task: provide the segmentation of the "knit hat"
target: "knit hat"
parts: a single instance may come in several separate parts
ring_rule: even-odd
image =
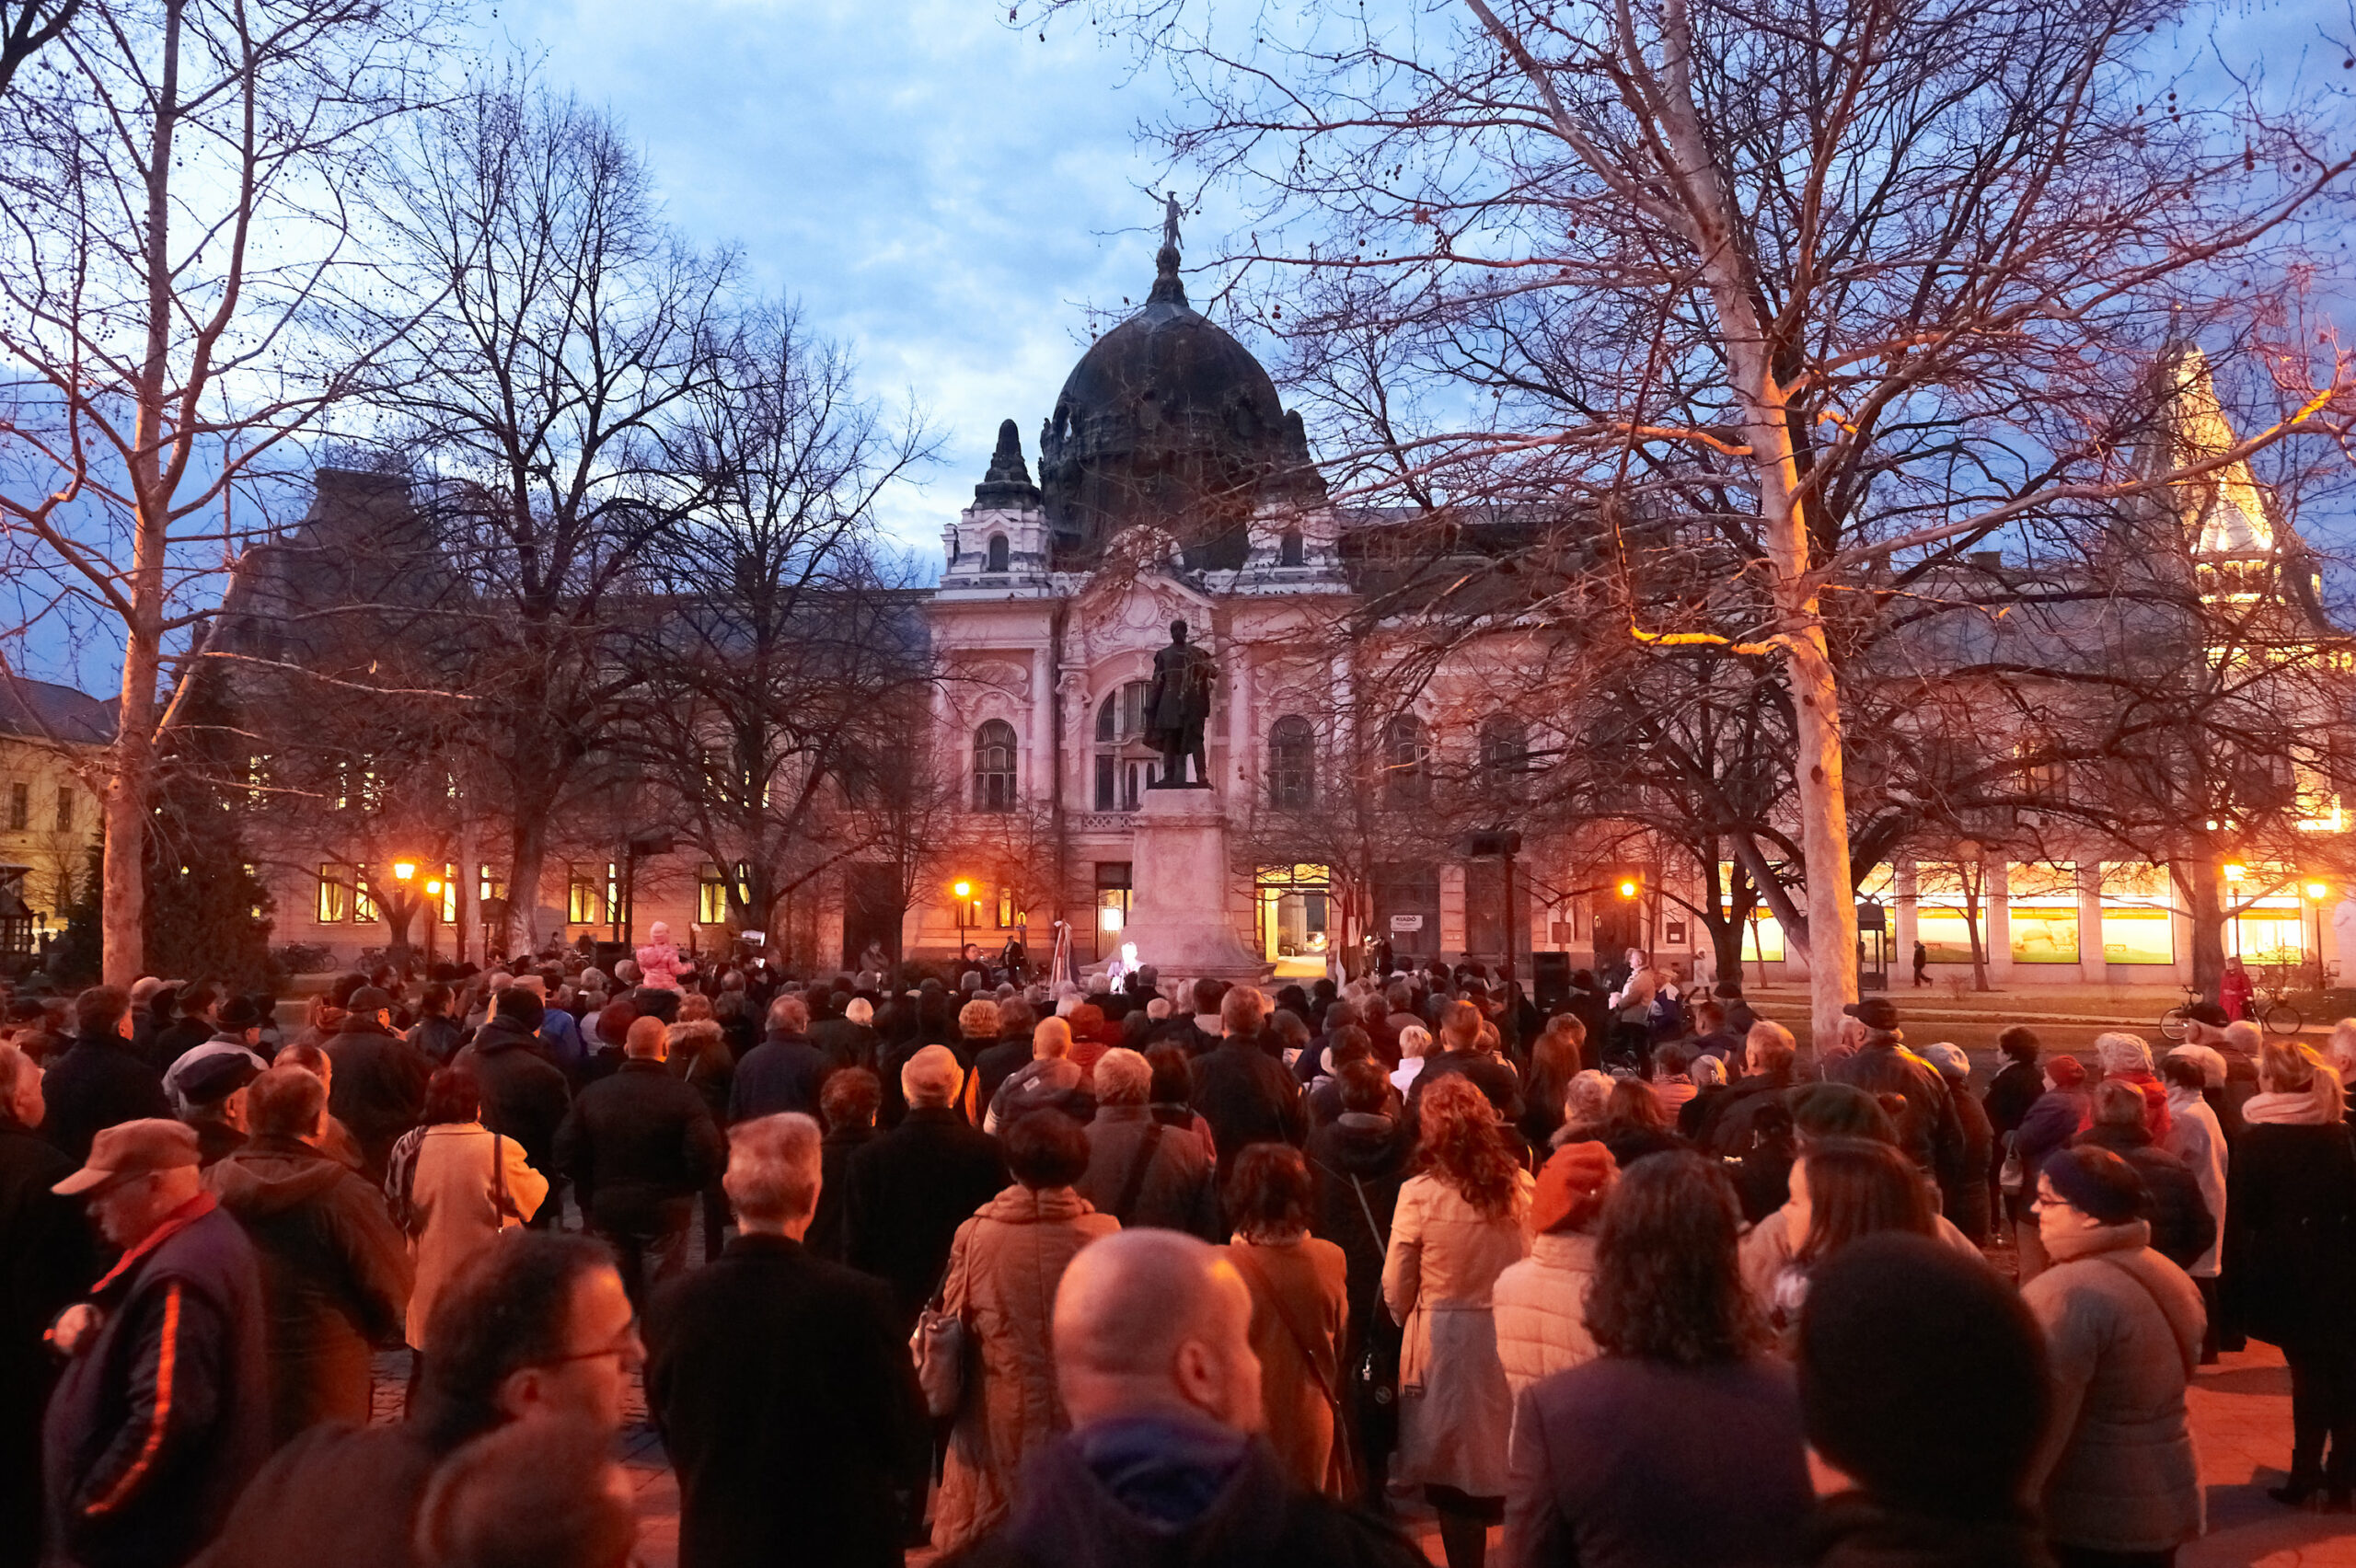
[[[2058,1089],[2071,1090],[2084,1083],[2087,1076],[2085,1068],[2074,1057],[2067,1055],[2058,1055],[2045,1058],[2044,1070]]]
[[[2066,1203],[2103,1225],[2120,1225],[2142,1218],[2151,1211],[2151,1193],[2142,1175],[2117,1154],[2098,1147],[2078,1146],[2058,1150],[2042,1164],[2041,1174]]]
[[[2204,1085],[2208,1088],[2223,1088],[2227,1077],[2227,1067],[2223,1056],[2212,1048],[2205,1045],[2181,1044],[2167,1052],[2168,1058],[2185,1058],[2198,1062],[2202,1069]]]
[[[1968,1055],[1958,1046],[1950,1043],[1939,1042],[1927,1044],[1920,1048],[1919,1054],[1932,1064],[1945,1077],[1951,1078],[1968,1078],[1971,1070]]]
[[[1816,1448],[1878,1499],[1904,1509],[1953,1518],[2010,1517],[2015,1513],[2049,1412],[2043,1336],[2015,1291],[1982,1262],[1923,1236],[1885,1231],[1852,1241],[1814,1270],[1798,1331],[1798,1378],[1807,1437]]]
[[[1600,1142],[1584,1141],[1566,1144],[1556,1149],[1537,1176],[1530,1225],[1534,1233],[1581,1228],[1598,1215],[1618,1178],[1618,1165],[1611,1152]]]

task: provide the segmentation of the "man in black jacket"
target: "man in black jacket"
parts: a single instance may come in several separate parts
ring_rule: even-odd
[[[848,1568],[896,1568],[901,1561],[901,1499],[922,1500],[930,1449],[930,1428],[906,1343],[895,1333],[891,1295],[883,1283],[814,1255],[802,1245],[821,1188],[820,1130],[811,1118],[790,1113],[740,1124],[732,1131],[724,1186],[740,1229],[719,1260],[657,1290],[647,1318],[647,1398],[680,1484],[680,1568],[766,1568],[784,1561]]]
[[[1299,1147],[1305,1143],[1309,1129],[1308,1111],[1300,1087],[1281,1062],[1260,1048],[1258,1037],[1269,1008],[1265,997],[1253,986],[1237,986],[1228,990],[1219,1006],[1224,1037],[1218,1047],[1197,1058],[1193,1104],[1212,1130],[1222,1189],[1241,1149],[1257,1142],[1284,1142]]]
[[[60,1367],[42,1337],[58,1311],[82,1295],[97,1274],[95,1240],[76,1204],[51,1190],[74,1171],[75,1164],[38,1133],[45,1115],[41,1074],[29,1057],[13,1046],[0,1045],[0,1518],[11,1522],[0,1531],[0,1568],[31,1568],[41,1557],[40,1432],[44,1404]]]
[[[617,1072],[584,1088],[555,1136],[556,1165],[574,1181],[590,1228],[614,1247],[633,1301],[642,1305],[653,1285],[675,1274],[683,1264],[695,1197],[720,1175],[724,1164],[724,1142],[701,1093],[665,1068],[666,1030],[657,1019],[642,1018],[633,1022],[625,1042],[625,1058]]]
[[[480,1084],[482,1120],[486,1129],[517,1140],[534,1167],[551,1178],[552,1189],[534,1222],[543,1228],[553,1224],[561,1206],[554,1184],[560,1172],[554,1158],[554,1137],[569,1109],[570,1092],[565,1074],[542,1054],[537,1034],[544,1013],[543,1004],[526,989],[511,986],[494,994],[491,1015],[452,1063],[470,1067]]]
[[[1008,1168],[997,1140],[968,1124],[952,1104],[964,1074],[953,1053],[938,1044],[918,1051],[900,1075],[908,1111],[901,1124],[856,1153],[850,1160],[844,1222],[847,1262],[891,1286],[896,1309],[895,1331],[904,1342],[922,1308],[941,1284],[956,1228],[1009,1184]]]
[[[1341,1365],[1355,1369],[1370,1348],[1378,1353],[1378,1365],[1396,1371],[1403,1333],[1382,1305],[1381,1279],[1394,1210],[1415,1146],[1389,1078],[1376,1063],[1366,1059],[1346,1065],[1336,1075],[1342,1114],[1312,1132],[1306,1152],[1315,1196],[1311,1235],[1340,1246],[1345,1255],[1348,1332]],[[1347,1378],[1344,1395],[1357,1438],[1363,1504],[1379,1511],[1383,1507],[1384,1460],[1396,1443],[1396,1405],[1360,1402],[1358,1378]]]
[[[130,999],[121,989],[101,986],[83,991],[75,1001],[75,1042],[52,1062],[42,1084],[48,1110],[43,1131],[63,1154],[78,1165],[87,1155],[98,1131],[131,1120],[169,1117],[172,1113],[159,1071],[136,1053],[131,1043],[133,1023]]]
[[[1847,1083],[1876,1096],[1899,1095],[1905,1102],[1896,1120],[1900,1151],[1943,1189],[1953,1187],[1962,1176],[1965,1151],[1962,1129],[1944,1078],[1926,1060],[1903,1047],[1896,1009],[1886,998],[1872,997],[1845,1009],[1865,1027],[1865,1037],[1854,1055],[1827,1067],[1827,1078]]]
[[[780,1113],[817,1113],[822,1082],[836,1064],[809,1039],[809,1011],[802,996],[782,994],[770,1004],[766,1040],[737,1064],[731,1089],[728,1111],[730,1124]]]
[[[1253,1299],[1240,1274],[1206,1243],[1167,1229],[1116,1233],[1082,1250],[1065,1272],[1056,1295],[1053,1338],[1057,1388],[1073,1426],[1034,1456],[1011,1518],[949,1562],[976,1568],[1091,1568],[1262,1563],[1298,1568],[1425,1568],[1426,1557],[1390,1526],[1290,1483],[1256,1432],[1262,1424],[1261,1369],[1250,1343]]]
[[[363,1157],[362,1174],[373,1182],[382,1183],[391,1146],[421,1121],[426,1086],[435,1067],[431,1058],[392,1031],[393,997],[373,986],[353,991],[348,1014],[322,1046],[333,1066],[330,1110],[358,1140]]]

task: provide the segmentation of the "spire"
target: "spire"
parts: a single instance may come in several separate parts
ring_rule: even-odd
[[[976,487],[975,499],[977,507],[1018,508],[1040,506],[1040,492],[1033,484],[1022,454],[1016,422],[1011,418],[1000,423],[996,448],[983,481]]]
[[[1175,192],[1166,194],[1162,244],[1156,256],[1157,274],[1147,304],[1172,304],[1186,307],[1188,302],[1179,272],[1181,256],[1179,248],[1181,210]]]

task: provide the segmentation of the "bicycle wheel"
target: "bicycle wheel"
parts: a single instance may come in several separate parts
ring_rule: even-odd
[[[2159,1022],[2159,1028],[2164,1036],[2172,1041],[2181,1042],[2189,1032],[2189,1021],[2184,1006],[2180,1005],[2167,1010],[2162,1016]]]
[[[2302,1015],[2288,1003],[2277,1002],[2265,1009],[2262,1020],[2265,1029],[2271,1033],[2287,1035],[2298,1033],[2303,1022]]]

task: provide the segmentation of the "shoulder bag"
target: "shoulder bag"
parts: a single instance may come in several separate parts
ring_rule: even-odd
[[[1329,1379],[1317,1352],[1317,1338],[1304,1332],[1288,1308],[1282,1294],[1253,1253],[1249,1242],[1229,1246],[1228,1254],[1241,1263],[1260,1286],[1273,1312],[1287,1332],[1307,1366],[1330,1412],[1333,1435],[1324,1489],[1328,1495],[1345,1498],[1357,1496],[1356,1449],[1347,1412],[1338,1390]]]
[[[954,1262],[953,1247],[952,1260],[944,1266],[941,1283],[919,1315],[909,1343],[928,1414],[938,1420],[955,1415],[962,1403],[969,1335],[961,1315],[944,1310],[946,1280]]]

